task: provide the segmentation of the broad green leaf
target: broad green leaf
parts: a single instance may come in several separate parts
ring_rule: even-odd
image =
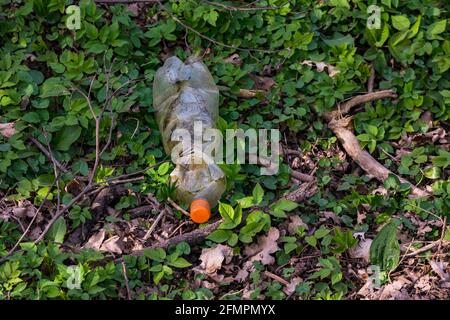
[[[42,84],[40,92],[40,97],[42,98],[53,97],[57,97],[70,94],[70,92],[65,86],[63,81],[59,78],[49,78]]]
[[[331,0],[329,1],[330,5],[337,7],[345,8],[350,9],[350,5],[348,1],[349,0]]]
[[[243,209],[249,208],[253,206],[254,202],[254,198],[253,196],[250,196],[237,200],[237,203],[239,203]]]
[[[54,223],[46,235],[47,239],[49,239],[55,242],[59,243],[63,243],[64,239],[67,229],[66,223],[64,217],[59,217]]]
[[[320,239],[327,235],[327,234],[331,231],[324,228],[320,228],[314,232],[314,237],[318,239]]]
[[[424,175],[429,179],[438,179],[440,177],[441,173],[441,169],[438,167],[432,166],[434,167],[427,168],[429,169],[424,170]]]
[[[210,24],[214,26],[216,26],[216,22],[219,15],[218,14],[216,11],[213,10],[208,13],[209,14],[204,15],[204,19]]]
[[[25,121],[31,123],[39,123],[40,121],[40,120],[39,116],[37,112],[28,112],[21,118]]]
[[[63,129],[58,132],[55,136],[55,142],[54,140],[56,150],[64,151],[68,151],[71,145],[80,137],[81,133],[81,127],[77,126],[65,126]]]
[[[395,268],[398,264],[400,259],[400,247],[399,243],[397,239],[397,228],[401,222],[399,220],[395,219],[383,227],[374,239],[371,245],[370,250],[370,260],[373,265],[379,266],[382,270],[386,271],[390,271]]]
[[[289,212],[297,208],[298,207],[298,203],[295,202],[290,200],[285,199],[281,199],[277,201],[273,206],[274,209],[278,209],[287,212]]]
[[[233,232],[230,230],[216,230],[210,234],[207,238],[209,240],[213,241],[217,243],[222,243],[226,241],[231,237]]]
[[[165,162],[163,163],[159,166],[157,171],[159,175],[163,176],[164,175],[167,173],[170,168],[170,164],[169,162]]]
[[[170,265],[176,268],[185,268],[191,266],[192,264],[185,259],[181,257],[178,257],[177,259],[173,261],[168,263]]]
[[[222,217],[226,220],[228,220],[233,221],[235,213],[233,208],[231,205],[224,203],[220,202],[219,205],[219,212]]]
[[[443,39],[437,34],[440,34],[444,32],[446,28],[446,20],[442,20],[437,22],[436,22],[429,26],[427,30],[426,35],[428,40],[432,40],[439,39],[437,40]]]
[[[306,236],[305,239],[306,243],[310,245],[311,246],[316,247],[317,243],[317,239],[313,236]]]
[[[393,27],[398,30],[401,31],[408,29],[410,26],[410,22],[408,18],[402,15],[399,15],[395,16],[391,16]]]
[[[288,254],[294,250],[298,247],[296,243],[285,243],[284,246],[284,250],[286,254]]]
[[[158,248],[154,249],[145,249],[143,253],[144,253],[145,256],[155,261],[160,262],[164,261],[164,260],[166,257],[166,252],[161,248]]]
[[[252,194],[253,196],[254,202],[255,204],[259,204],[262,202],[264,194],[264,190],[263,189],[259,183],[257,183],[253,190]]]

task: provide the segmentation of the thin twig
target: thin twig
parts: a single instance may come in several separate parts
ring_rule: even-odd
[[[278,10],[282,8],[287,4],[289,4],[289,2],[288,1],[281,5],[276,7],[268,6],[259,6],[261,7],[255,6],[229,6],[221,3],[209,1],[207,0],[203,0],[201,1],[212,6],[220,7],[229,11],[256,11],[261,10],[265,11],[274,10]]]
[[[373,176],[380,181],[383,182],[387,179],[389,175],[394,175],[399,179],[401,183],[407,183],[411,188],[411,196],[416,197],[425,197],[429,195],[427,192],[415,186],[406,180],[396,175],[376,160],[366,151],[362,150],[358,140],[352,131],[347,128],[351,122],[351,117],[341,118],[344,116],[354,107],[364,103],[384,98],[395,98],[397,96],[393,90],[383,90],[354,97],[345,103],[338,106],[337,110],[324,114],[324,118],[328,121],[328,126],[334,133],[342,145],[348,155],[367,173]]]
[[[373,65],[370,66],[371,72],[368,81],[367,87],[368,93],[369,93],[373,92],[375,76],[375,70],[373,66]]]
[[[273,272],[268,271],[264,271],[264,275],[265,275],[270,278],[286,286],[288,286],[290,283],[286,280],[277,275],[272,273]]]
[[[38,243],[47,233],[51,227],[56,221],[56,220],[72,207],[75,203],[94,187],[93,185],[88,185],[76,196],[66,205],[58,212],[54,215],[52,219],[47,223],[46,227],[42,233],[40,235],[34,242],[34,243]]]
[[[143,240],[147,240],[151,235],[152,233],[155,229],[165,214],[166,212],[166,208],[162,209],[155,220],[152,224],[148,231],[146,233],[144,237],[143,236]]]
[[[441,240],[437,240],[433,242],[418,249],[412,252],[405,254],[406,257],[410,257],[415,256],[419,254],[423,253],[435,247],[440,245],[442,242]]]
[[[338,106],[338,110],[326,113],[324,116],[327,121],[329,122],[334,119],[347,115],[353,107],[360,105],[364,103],[373,101],[385,98],[395,98],[397,97],[396,93],[392,90],[382,90],[378,91],[356,96],[352,98],[348,101]]]
[[[159,1],[155,0],[95,0],[95,2],[100,3],[109,4],[132,3],[156,3]]]
[[[443,243],[446,231],[447,220],[447,216],[445,216],[442,222],[443,222],[443,224],[441,234],[439,241],[439,243],[437,251],[436,251],[435,255],[437,255],[439,254],[441,250],[442,244]]]
[[[49,142],[47,138],[49,136],[48,135],[45,131],[45,136],[47,144],[48,152],[51,156],[51,160],[53,165],[55,180],[56,178],[57,196],[57,211],[58,213],[61,203],[61,193],[59,181],[59,172],[58,174],[56,159],[54,158],[52,150]]]
[[[126,262],[122,259],[121,263],[122,267],[123,276],[124,276],[125,283],[127,294],[127,298],[128,300],[132,300],[132,297],[129,285],[129,279],[128,281],[127,271],[125,263]]]
[[[55,163],[55,164],[61,171],[65,173],[69,173],[69,170],[68,170],[57,160],[52,156],[48,151],[38,140],[33,137],[30,137],[29,139],[45,156],[50,160]]]
[[[168,14],[173,20],[186,29],[194,33],[200,37],[216,45],[230,49],[250,52],[275,53],[279,52],[283,50],[291,50],[290,48],[286,48],[274,50],[259,49],[251,48],[244,48],[226,44],[211,38],[201,33],[190,26],[181,21],[178,17],[171,13],[171,11],[164,6],[160,0],[156,0],[162,10]]]
[[[191,223],[191,221],[187,220],[184,221],[173,230],[175,231],[171,231],[173,232],[167,237],[170,238],[176,234],[178,230],[179,230],[185,225]]]
[[[167,198],[167,200],[172,206],[183,214],[189,217],[190,217],[189,211],[188,213],[185,209],[184,209],[181,207],[175,202],[170,198]]]
[[[290,175],[294,178],[301,181],[306,182],[311,182],[315,180],[314,176],[310,175],[294,170],[290,170]]]
[[[100,158],[100,131],[101,115],[97,116],[92,105],[90,97],[91,92],[93,84],[95,80],[96,76],[93,76],[89,87],[88,94],[84,93],[81,89],[73,88],[82,95],[85,99],[91,112],[93,118],[95,122],[95,159],[93,169],[89,175],[88,182],[88,186],[91,186],[98,166]]]
[[[109,184],[112,185],[124,184],[134,182],[140,181],[145,179],[145,177],[144,176],[140,176],[138,177],[132,178],[121,180],[115,180],[110,182]]]
[[[30,230],[36,218],[40,212],[49,195],[50,194],[52,189],[56,182],[56,177],[51,186],[45,196],[42,202],[34,214],[28,226],[21,236],[14,245],[3,258],[0,259],[0,263],[5,261],[10,255],[14,253],[16,249],[28,233]]]

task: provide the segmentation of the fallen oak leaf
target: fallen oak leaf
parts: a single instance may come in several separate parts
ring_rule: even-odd
[[[258,240],[258,244],[254,244],[245,248],[245,254],[251,257],[250,260],[251,262],[256,261],[260,261],[264,265],[269,265],[275,263],[275,258],[270,255],[279,250],[277,243],[280,233],[278,229],[274,227],[271,227],[268,232],[267,236],[260,236]]]
[[[250,257],[243,265],[241,269],[238,272],[235,278],[236,281],[241,282],[245,281],[249,275],[249,271],[254,271],[253,261],[260,261],[264,265],[269,265],[275,263],[275,258],[270,255],[279,250],[279,248],[276,242],[281,234],[277,228],[271,227],[268,232],[267,236],[260,236],[257,244],[250,245],[245,248],[245,255]]]
[[[207,274],[213,274],[222,267],[222,262],[229,263],[233,255],[232,248],[224,245],[219,244],[215,247],[206,249],[203,249],[200,257],[201,263],[198,269],[201,272]]]
[[[335,67],[330,64],[328,64],[324,62],[309,60],[305,60],[300,63],[303,65],[307,65],[313,67],[315,66],[317,71],[319,72],[323,72],[325,69],[326,67],[328,75],[332,78],[337,75],[340,71]]]

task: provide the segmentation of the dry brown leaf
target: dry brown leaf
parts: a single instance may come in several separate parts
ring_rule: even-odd
[[[331,219],[335,224],[339,225],[341,224],[341,220],[334,212],[330,211],[324,211],[320,213],[327,219]]]
[[[224,59],[224,63],[228,63],[241,66],[243,63],[243,62],[240,57],[239,54],[236,53]]]
[[[94,249],[99,250],[102,244],[105,237],[105,232],[103,229],[98,232],[90,237],[89,239],[83,247],[84,248],[90,248]]]
[[[288,295],[289,295],[295,292],[296,288],[297,285],[303,281],[302,278],[298,277],[294,277],[290,282],[289,285],[287,285],[283,291]]]
[[[270,265],[275,262],[275,258],[270,255],[275,252],[279,249],[276,241],[277,241],[280,235],[279,231],[276,227],[271,227],[268,232],[267,236],[264,235],[258,238],[258,244],[254,244],[249,246],[245,248],[245,254],[251,257],[249,261],[260,261],[264,265]]]
[[[137,3],[133,3],[128,5],[128,10],[132,13],[133,13],[134,16],[138,16],[139,14],[139,10],[138,5]]]
[[[374,194],[385,195],[387,195],[388,191],[383,187],[379,187],[375,189],[371,192]]]
[[[300,226],[302,226],[306,229],[304,230],[308,230],[308,228],[307,224],[305,224],[299,216],[295,215],[291,216],[289,216],[289,218],[291,222],[289,223],[287,228],[290,235],[292,235],[296,234],[297,231]]]
[[[219,244],[215,247],[206,249],[203,249],[200,258],[202,262],[199,267],[198,271],[208,274],[213,274],[222,267],[222,262],[229,263],[233,255],[232,248],[224,245]]]
[[[12,136],[16,133],[16,129],[14,127],[14,122],[9,122],[11,123],[0,123],[0,134],[5,138],[9,138]]]
[[[429,263],[433,270],[441,279],[442,280],[447,282],[450,281],[450,277],[446,270],[447,267],[449,263],[447,262],[439,261],[435,261],[431,260]]]
[[[336,76],[340,71],[335,67],[330,64],[328,64],[324,62],[315,61],[311,60],[305,60],[300,63],[303,65],[307,65],[313,67],[315,66],[317,71],[319,72],[323,72],[326,68],[329,76],[332,77]]]
[[[349,250],[350,257],[357,259],[362,259],[367,263],[369,263],[370,255],[370,247],[372,243],[372,239],[363,239],[361,240],[360,240],[357,246]]]
[[[362,211],[358,210],[357,213],[357,224],[363,224],[365,219],[366,219],[366,213]]]
[[[114,236],[108,239],[101,245],[100,250],[119,254],[122,254],[123,250],[123,244],[119,236],[117,235]]]
[[[35,227],[28,233],[28,237],[32,240],[35,240],[41,235],[42,231],[41,227],[37,226]]]
[[[12,209],[12,213],[15,217],[20,218],[25,218],[25,217],[27,214],[27,208],[23,207],[17,207]]]
[[[270,255],[275,252],[279,249],[276,241],[279,239],[280,233],[277,228],[271,227],[267,235],[260,236],[257,244],[253,244],[246,247],[244,251],[246,256],[251,257],[243,264],[242,269],[239,270],[235,278],[236,281],[241,282],[245,281],[249,275],[249,271],[254,270],[253,261],[260,261],[264,265],[269,265],[275,263],[275,258]]]
[[[248,269],[249,271],[252,267],[252,263],[250,261],[246,261],[248,262],[245,262],[242,268],[242,269],[239,270],[235,278],[236,281],[240,282],[244,282],[247,278],[249,274]]]
[[[386,285],[380,290],[378,299],[381,300],[407,300],[411,299],[411,298],[406,289],[405,286],[411,283],[411,282],[404,277],[400,276],[399,278],[391,283]]]
[[[242,295],[242,299],[247,300],[251,300],[251,297],[252,293],[256,290],[254,289],[250,289],[250,285],[248,283],[244,288]]]
[[[249,77],[255,82],[254,87],[254,89],[265,90],[263,91],[268,91],[277,83],[270,77],[263,77],[253,74],[249,74]]]

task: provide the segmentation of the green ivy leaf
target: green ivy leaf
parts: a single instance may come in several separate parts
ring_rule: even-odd
[[[305,239],[306,243],[310,245],[311,246],[316,247],[317,243],[317,239],[313,236],[306,236]]]
[[[253,200],[256,205],[261,203],[263,199],[264,194],[264,190],[263,189],[259,183],[257,183],[253,190],[252,194],[253,196]]]
[[[49,78],[42,84],[40,93],[40,97],[43,98],[53,97],[57,97],[70,94],[69,90],[63,85],[64,81],[59,78]]]
[[[163,262],[166,257],[166,252],[161,248],[157,248],[155,249],[144,249],[143,253],[144,253],[145,256],[155,261],[159,262]]]
[[[202,17],[210,24],[214,26],[216,26],[216,22],[218,17],[218,13],[216,11],[212,10],[207,14]]]

